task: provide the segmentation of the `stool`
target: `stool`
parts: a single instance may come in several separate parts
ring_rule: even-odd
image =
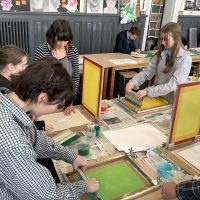
[[[134,76],[139,73],[135,72],[136,71],[125,71],[123,72],[119,72],[119,94],[120,96],[124,96],[125,94],[125,89],[126,85],[131,78],[132,80],[133,76]]]

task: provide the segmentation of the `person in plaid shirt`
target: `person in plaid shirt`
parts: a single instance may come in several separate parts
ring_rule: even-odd
[[[86,159],[78,155],[70,149],[57,144],[42,132],[37,130],[33,122],[26,113],[28,112],[37,117],[43,115],[61,111],[71,104],[74,95],[72,82],[70,77],[58,59],[51,57],[39,59],[19,74],[11,77],[11,83],[14,93],[4,88],[0,88],[0,176],[0,199],[5,200],[50,200],[65,199],[74,200],[79,199],[85,192],[89,192],[93,193],[97,192],[99,187],[98,182],[94,179],[83,181],[83,180],[72,183],[56,184],[49,170],[37,162],[37,158],[48,158],[62,160],[72,164],[75,171],[80,166],[84,171],[86,167]]]
[[[177,198],[180,200],[200,200],[200,180],[191,180],[183,182],[182,182],[176,185],[174,182],[169,182],[165,184],[161,187],[161,194],[163,199],[173,199]]]

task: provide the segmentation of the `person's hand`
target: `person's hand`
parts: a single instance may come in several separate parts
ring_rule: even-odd
[[[140,49],[136,49],[135,52],[137,52],[139,55],[141,53]]]
[[[136,100],[137,99],[141,99],[143,97],[147,95],[147,91],[145,89],[143,90],[139,90],[135,95]]]
[[[126,86],[126,92],[130,92],[134,87],[136,85],[132,82],[128,82]]]
[[[140,53],[137,52],[137,51],[133,51],[132,50],[131,55],[135,55],[136,56],[140,54]]]
[[[163,199],[175,199],[177,197],[176,192],[176,184],[173,182],[170,182],[163,184],[161,188],[161,195]]]
[[[85,171],[86,167],[87,161],[84,157],[78,155],[72,165],[74,170],[76,171],[79,166],[82,170],[83,171]]]
[[[36,115],[30,115],[30,118],[34,121],[38,120],[37,119]]]
[[[64,110],[64,114],[68,115],[72,115],[70,114],[75,113],[75,109],[74,109],[73,105],[71,105]]]
[[[54,129],[54,126],[50,123],[46,121],[44,121],[45,125],[45,131],[50,132]]]
[[[85,181],[87,186],[88,192],[93,193],[97,192],[99,189],[99,184],[97,180],[95,179],[90,179],[92,180],[87,180]]]

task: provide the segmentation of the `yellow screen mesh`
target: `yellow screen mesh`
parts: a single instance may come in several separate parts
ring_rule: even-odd
[[[171,139],[170,143],[175,143],[192,138],[193,138],[199,133],[200,123],[200,81],[199,84],[194,84],[192,83],[188,84],[188,86],[180,88],[180,95],[178,101],[177,106],[174,111],[174,125],[172,128],[171,135]]]
[[[83,83],[82,92],[82,103],[85,108],[92,114],[96,117],[98,117],[99,112],[99,108],[101,93],[101,88],[102,80],[101,82],[102,73],[102,69],[100,66],[96,65],[92,62],[86,59],[84,59]]]
[[[163,99],[158,97],[156,98],[151,98],[153,99],[146,97],[145,96],[142,102],[142,105],[140,109],[143,110],[157,107],[166,105],[169,103]]]

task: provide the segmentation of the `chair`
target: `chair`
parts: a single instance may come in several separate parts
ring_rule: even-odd
[[[196,48],[197,46],[197,28],[189,28],[189,48]]]

